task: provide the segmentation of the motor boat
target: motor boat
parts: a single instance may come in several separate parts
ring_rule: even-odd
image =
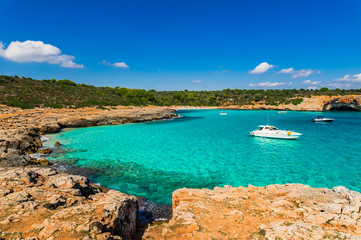
[[[227,112],[223,112],[223,111],[218,114],[220,115],[227,115]]]
[[[282,130],[280,130],[274,126],[266,125],[260,125],[259,128],[251,132],[250,133],[251,136],[262,137],[269,138],[284,139],[293,140],[299,138],[303,134],[292,131]]]
[[[325,116],[317,116],[316,118],[311,121],[316,122],[332,122],[334,119],[323,117]]]
[[[287,111],[278,111],[278,113],[282,114],[287,113]]]

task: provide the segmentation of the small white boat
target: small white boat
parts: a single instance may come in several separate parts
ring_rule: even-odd
[[[250,133],[251,136],[261,137],[270,138],[284,139],[293,140],[298,138],[303,135],[302,134],[297,132],[284,130],[280,130],[273,126],[267,125],[260,125],[259,128],[251,132]]]
[[[283,113],[287,113],[287,111],[278,111],[278,113],[283,114]]]
[[[223,111],[218,114],[220,115],[227,115],[227,112],[223,112]]]
[[[312,120],[314,122],[332,122],[334,119],[323,117],[325,116],[316,116],[318,117]]]

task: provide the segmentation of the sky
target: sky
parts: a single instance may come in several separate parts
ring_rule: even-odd
[[[249,89],[272,89],[295,88],[314,89],[323,87],[344,89],[361,88],[361,1],[357,0],[261,0],[253,1],[231,0],[219,1],[207,0],[157,0],[151,1],[93,0],[51,0],[0,0],[0,75],[13,75],[29,77],[36,79],[69,79],[75,82],[103,86],[164,90],[220,90],[228,88]]]

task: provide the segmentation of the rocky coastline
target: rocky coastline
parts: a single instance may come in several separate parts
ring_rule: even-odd
[[[270,185],[266,187],[257,187],[253,186],[243,187],[235,187],[227,186],[223,188],[217,187],[213,190],[207,189],[179,189],[173,192],[173,216],[171,220],[155,224],[147,229],[143,237],[144,240],[173,239],[265,239],[271,240],[290,239],[348,239],[357,240],[361,239],[361,193],[349,190],[344,187],[334,187],[333,189],[315,188],[299,184],[288,184],[284,185]]]
[[[137,224],[141,223],[138,218],[138,210],[145,210],[151,207],[143,198],[140,206],[137,197],[99,187],[89,182],[87,177],[65,173],[48,166],[49,162],[45,159],[37,159],[33,158],[29,155],[36,152],[44,154],[50,153],[48,149],[42,149],[41,135],[57,132],[64,128],[68,128],[135,123],[173,118],[177,116],[172,109],[149,107],[110,107],[103,109],[92,108],[74,109],[41,109],[23,110],[0,105],[0,239],[131,239],[137,230]]]
[[[89,108],[77,109],[42,109],[22,110],[0,105],[0,239],[121,239],[342,239],[361,239],[361,194],[342,187],[331,189],[312,188],[301,184],[273,185],[265,187],[217,187],[213,190],[207,189],[178,189],[173,194],[173,215],[171,219],[157,222],[146,229],[147,222],[140,223],[138,211],[153,208],[143,199],[100,187],[90,183],[86,177],[62,172],[41,164],[48,164],[32,158],[28,155],[38,151],[42,147],[41,134],[54,133],[69,127],[83,127],[141,122],[173,118],[177,116],[171,108],[145,107],[108,107],[104,109]],[[360,98],[351,97],[342,99],[324,96],[306,107],[315,111],[332,110],[332,106],[343,106],[349,104],[359,109]],[[304,104],[300,109],[307,109]],[[281,110],[298,110],[284,108]],[[165,207],[164,212],[170,212]]]
[[[271,105],[267,105],[260,103],[255,103],[252,105],[246,105],[238,106],[236,105],[220,107],[223,109],[251,110],[275,110],[282,111],[286,110],[293,111],[361,111],[361,95],[348,95],[346,96],[312,96],[308,98],[303,98],[303,101],[299,104],[296,105],[290,104]]]

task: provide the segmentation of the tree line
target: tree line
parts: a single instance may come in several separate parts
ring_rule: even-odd
[[[322,95],[334,96],[335,95],[350,95],[352,94],[361,95],[361,89],[333,89],[323,88],[314,90],[304,89],[228,89],[209,91],[191,91],[187,90],[177,91],[162,91],[138,89],[133,89],[122,87],[97,87],[81,83],[81,85],[67,79],[58,80],[54,79],[46,80],[36,80],[24,77],[0,75],[0,103],[11,106],[24,108],[45,107],[60,108],[67,107],[74,108],[90,106],[110,106],[123,105],[128,106],[132,105],[137,106],[145,105],[168,106],[176,105],[203,106],[246,105],[260,103],[271,105],[287,104],[291,103],[296,105],[302,102],[303,98]]]

